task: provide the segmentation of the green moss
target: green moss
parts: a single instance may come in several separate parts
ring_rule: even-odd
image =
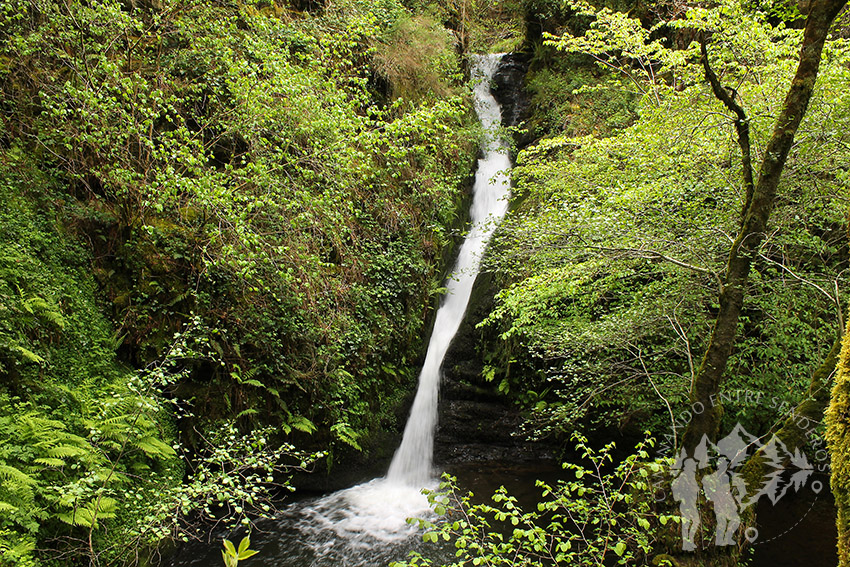
[[[842,567],[850,565],[850,332],[845,332],[837,365],[837,372],[826,417],[827,430],[826,437],[831,457],[831,487],[835,500],[836,510],[837,540],[839,563]]]

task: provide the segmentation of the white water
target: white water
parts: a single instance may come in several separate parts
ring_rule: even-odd
[[[471,228],[460,250],[456,265],[447,285],[447,293],[437,313],[425,361],[420,374],[418,388],[401,444],[394,457],[387,476],[314,500],[293,504],[279,518],[280,524],[289,526],[288,532],[276,541],[288,566],[333,566],[362,567],[387,563],[393,545],[405,547],[402,554],[413,545],[411,538],[417,533],[417,526],[406,523],[407,518],[427,517],[431,512],[427,498],[420,492],[424,488],[436,488],[436,480],[432,467],[434,430],[436,426],[438,392],[443,358],[464,316],[483,252],[498,222],[507,213],[509,184],[506,174],[510,164],[507,148],[496,132],[500,122],[500,108],[489,91],[489,83],[501,56],[490,55],[477,57],[474,70],[476,111],[487,133],[476,176],[470,213]]]
[[[507,212],[509,185],[506,173],[511,167],[506,144],[496,133],[501,121],[500,107],[489,91],[490,81],[501,57],[492,55],[477,58],[473,72],[484,77],[475,84],[475,105],[478,116],[487,133],[483,149],[483,156],[478,162],[470,211],[471,228],[459,252],[456,265],[447,285],[447,294],[437,313],[424,364],[419,377],[418,389],[404,433],[403,440],[392,461],[387,477],[388,481],[421,487],[432,478],[433,441],[436,426],[438,395],[443,360],[464,316],[483,252],[498,223]]]

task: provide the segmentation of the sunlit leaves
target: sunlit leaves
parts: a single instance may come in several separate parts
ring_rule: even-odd
[[[514,173],[516,204],[498,240],[498,251],[490,260],[505,282],[496,306],[486,323],[498,331],[511,360],[525,361],[538,372],[539,379],[491,365],[488,374],[512,391],[528,391],[539,436],[566,430],[580,420],[655,419],[664,403],[684,400],[716,309],[717,282],[724,269],[729,244],[738,231],[738,215],[744,199],[743,178],[732,119],[704,85],[704,73],[694,46],[682,43],[705,36],[710,63],[747,111],[756,161],[760,156],[798,57],[800,33],[738,3],[727,2],[708,8],[687,5],[650,29],[635,16],[579,5],[594,21],[582,37],[549,37],[550,44],[566,51],[586,54],[631,82],[644,96],[636,123],[605,138],[552,136],[521,152]],[[850,120],[842,101],[849,90],[845,40],[829,41],[816,92],[783,176],[771,225],[747,293],[751,300],[729,370],[729,382],[784,396],[800,388],[830,341],[837,314],[830,290],[840,281],[842,237],[849,197],[844,172],[850,167],[846,129],[834,127]],[[540,391],[548,392],[545,405],[536,404]],[[621,88],[604,82],[593,89]],[[759,408],[747,408],[747,415],[761,415]]]
[[[659,526],[678,521],[678,517],[659,513],[653,494],[652,478],[661,472],[665,463],[648,460],[648,449],[654,444],[650,438],[640,443],[633,454],[618,462],[613,462],[613,442],[598,450],[590,447],[582,436],[575,435],[574,440],[582,461],[564,464],[564,468],[574,472],[576,480],[563,480],[554,485],[537,481],[541,496],[535,510],[524,510],[503,486],[491,496],[492,504],[473,502],[472,494],[460,492],[454,478],[445,475],[439,490],[428,494],[429,499],[442,516],[434,523],[419,521],[426,530],[422,537],[426,542],[453,541],[457,560],[449,566],[478,565],[600,565],[612,561],[633,564],[645,561],[650,555],[659,536],[652,531]],[[395,567],[430,565],[433,561],[426,554],[413,552],[407,561],[394,563]]]

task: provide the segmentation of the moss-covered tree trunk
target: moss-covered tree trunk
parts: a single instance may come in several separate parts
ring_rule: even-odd
[[[747,187],[747,195],[738,236],[731,247],[719,294],[720,308],[707,349],[699,367],[689,398],[697,409],[685,432],[683,443],[688,450],[693,450],[704,434],[714,439],[718,431],[722,409],[717,399],[728,359],[731,353],[744,300],[745,288],[753,260],[764,238],[768,221],[774,205],[778,184],[798,127],[807,109],[815,84],[824,44],[833,21],[848,0],[813,0],[810,5],[805,28],[798,67],[766,149],[757,180],[752,187]],[[707,78],[716,96],[737,116],[739,139],[743,150],[746,182],[749,166],[749,140],[741,141],[742,127],[746,125],[746,116],[734,100],[734,93],[722,87],[708,65],[707,52],[703,50]]]
[[[830,400],[829,385],[836,370],[836,366],[843,342],[843,337],[838,337],[821,365],[813,372],[807,394],[786,419],[774,435],[791,451],[804,446],[809,439],[807,437],[814,424],[820,423],[824,418],[825,412]],[[773,466],[762,445],[744,466],[742,471],[749,490],[753,488],[770,472],[769,468]],[[754,506],[749,511],[754,512]]]
[[[826,431],[827,442],[831,457],[831,486],[835,499],[837,515],[837,539],[839,567],[850,567],[850,333],[845,332],[837,366],[837,373],[829,407],[826,413],[827,433]]]

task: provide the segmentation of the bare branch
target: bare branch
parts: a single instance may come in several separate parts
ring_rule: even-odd
[[[691,378],[690,388],[692,389],[694,380],[696,375],[693,357],[689,340],[686,333],[678,319],[674,310],[673,319],[668,314],[666,317],[670,323],[677,335],[682,339],[685,344]]]
[[[819,291],[833,303],[837,307],[838,321],[838,331],[840,335],[844,330],[844,319],[841,306],[838,283],[838,279],[834,280],[835,294],[831,293],[818,284],[801,276],[789,268],[783,263],[775,261],[760,252],[759,257],[768,262],[779,267],[785,272],[793,278]]]
[[[655,384],[642,358],[642,352],[639,348],[636,354],[644,373],[658,397],[662,399],[667,407],[670,416],[674,441],[674,447],[678,447],[678,443],[676,431],[674,414],[671,406],[669,402],[661,393]]]
[[[722,290],[722,282],[719,275],[707,268],[691,264],[654,250],[596,246],[585,244],[584,247],[589,249],[598,250],[604,252],[615,252],[624,253],[639,258],[664,260],[677,266],[693,271],[709,275],[716,279]]]

